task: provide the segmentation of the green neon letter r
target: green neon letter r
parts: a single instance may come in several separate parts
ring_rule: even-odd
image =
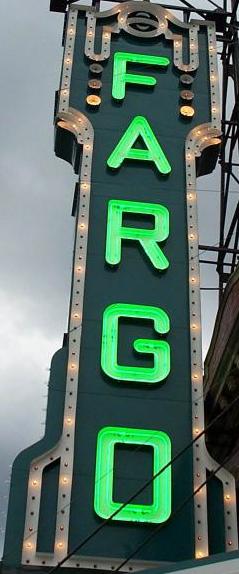
[[[127,73],[127,62],[132,63],[155,66],[166,67],[169,65],[170,61],[168,58],[164,57],[140,54],[120,52],[116,52],[114,56],[113,81],[112,92],[113,99],[121,100],[125,98],[125,87],[126,83],[137,84],[148,86],[154,86],[156,83],[156,79],[151,76]]]
[[[134,342],[134,350],[140,353],[153,355],[154,361],[153,367],[134,366],[118,365],[118,339],[119,321],[120,317],[153,320],[155,331],[161,334],[167,334],[170,328],[170,322],[167,313],[160,308],[152,306],[118,303],[109,306],[105,309],[103,317],[102,343],[101,356],[101,366],[103,370],[109,377],[122,381],[143,382],[151,384],[163,381],[168,375],[170,371],[170,346],[166,341],[149,339],[136,339]]]
[[[123,239],[139,241],[145,252],[156,269],[163,270],[168,269],[169,263],[159,246],[157,242],[161,242],[167,239],[169,235],[169,213],[166,207],[158,204],[128,201],[124,200],[110,200],[108,204],[107,239],[106,240],[106,259],[107,263],[114,265],[118,264],[121,259],[121,244]],[[153,216],[155,221],[154,229],[130,227],[123,226],[122,222],[124,213],[131,213],[149,215]]]

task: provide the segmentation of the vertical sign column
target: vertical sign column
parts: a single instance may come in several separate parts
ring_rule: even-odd
[[[95,483],[95,511],[103,518],[108,518],[118,511],[112,518],[118,520],[152,522],[160,523],[168,519],[171,512],[171,468],[161,471],[170,462],[171,452],[171,442],[169,436],[161,431],[115,427],[108,427],[101,430],[98,435]],[[126,381],[152,384],[164,381],[170,372],[170,346],[166,341],[160,340],[138,339],[134,341],[134,350],[139,353],[145,353],[153,356],[154,366],[150,368],[118,365],[118,325],[120,317],[152,320],[156,332],[164,335],[169,332],[170,322],[167,313],[162,309],[146,305],[115,303],[105,309],[103,318],[101,364],[103,371],[111,378],[121,382]],[[122,200],[110,200],[108,204],[108,212],[106,242],[106,262],[111,265],[118,265],[121,260],[121,245],[123,240],[138,241],[155,269],[159,271],[166,270],[170,263],[157,243],[167,240],[169,233],[169,213],[166,207],[156,204]],[[124,444],[153,446],[154,452],[153,474],[158,475],[153,484],[153,504],[149,506],[131,503],[124,505],[113,501],[114,445],[121,442]],[[160,173],[166,175],[171,172],[170,164],[146,118],[142,116],[134,117],[107,161],[109,168],[118,169],[125,160],[153,162]],[[143,54],[116,52],[114,56],[114,63],[112,95],[116,100],[124,100],[126,83],[154,86],[157,79],[148,75],[127,73],[127,62],[145,65],[168,67],[170,60],[166,58]],[[154,230],[123,226],[123,216],[127,213],[153,216],[155,221]],[[140,136],[145,147],[140,149],[134,146]]]
[[[220,132],[215,31],[214,24],[202,21],[182,22],[159,5],[135,1],[116,5],[109,11],[97,12],[92,8],[74,5],[69,10],[57,117],[56,154],[72,163],[80,178],[76,206],[76,227],[68,337],[68,347],[60,350],[52,362],[46,431],[43,439],[19,455],[14,463],[4,561],[8,565],[52,566],[60,561],[86,538],[89,542],[63,564],[67,567],[113,569],[161,523],[160,536],[142,549],[130,568],[145,568],[163,561],[177,561],[208,555],[207,506],[207,488],[203,488],[193,501],[193,490],[205,481],[206,469],[216,468],[208,455],[202,438],[170,468],[171,455],[179,454],[189,442],[200,433],[204,426],[200,323],[200,295],[196,206],[196,160],[206,148],[217,143]],[[225,545],[227,550],[236,548],[236,523],[233,503],[234,482],[227,472],[221,469],[219,475],[225,498]],[[134,500],[132,496],[148,480],[152,491]],[[97,535],[92,534],[105,518],[112,517]],[[173,513],[188,497],[190,502],[181,513]]]

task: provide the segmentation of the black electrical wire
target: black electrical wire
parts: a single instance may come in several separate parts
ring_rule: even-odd
[[[173,519],[194,497],[194,496],[198,494],[202,488],[208,484],[211,479],[215,476],[224,465],[225,463],[229,461],[233,454],[227,456],[223,461],[215,470],[211,472],[209,476],[192,494],[185,498],[183,502],[179,505],[171,515],[169,519]],[[124,559],[116,569],[114,569],[114,572],[118,572],[145,546],[150,542],[161,529],[165,527],[165,523],[157,525],[152,532],[135,548],[135,550],[130,553],[127,558]]]
[[[200,290],[203,291],[218,291],[219,289],[219,287],[201,287]]]
[[[160,475],[169,467],[172,465],[195,443],[219,420],[239,401],[239,394],[230,404],[209,423],[205,429],[198,434],[196,438],[195,438],[177,454],[174,457],[174,458],[157,472],[125,502],[106,519],[87,536],[77,545],[55,566],[49,570],[48,574],[52,574],[54,572],[59,568],[72,556],[84,546],[100,531],[118,514],[120,513],[123,508],[134,500],[136,496],[140,494]],[[196,491],[190,496],[190,498],[195,495]],[[186,503],[184,500],[184,506]]]

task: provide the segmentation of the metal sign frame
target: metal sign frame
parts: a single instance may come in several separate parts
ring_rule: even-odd
[[[174,66],[182,72],[189,73],[197,68],[198,64],[197,34],[200,26],[207,26],[211,93],[211,122],[198,126],[189,132],[185,146],[189,261],[189,282],[191,338],[192,390],[192,428],[194,437],[204,428],[203,377],[201,350],[200,287],[198,255],[198,237],[196,187],[196,160],[208,146],[216,145],[220,134],[220,116],[215,25],[211,22],[193,20],[189,23],[181,22],[168,10],[158,5],[135,1],[124,3],[104,12],[98,12],[87,6],[73,6],[69,9],[58,112],[56,121],[57,126],[72,133],[83,152],[82,168],[79,185],[80,197],[79,210],[76,217],[77,229],[69,327],[69,352],[63,434],[57,446],[49,452],[33,461],[30,468],[28,494],[22,563],[51,566],[59,562],[66,553],[69,522],[74,446],[74,422],[77,392],[77,385],[80,356],[81,324],[83,305],[91,179],[92,153],[94,142],[93,128],[89,120],[80,112],[69,107],[69,94],[77,17],[78,11],[85,11],[87,19],[87,28],[85,46],[85,55],[95,62],[101,62],[110,57],[111,34],[119,34],[122,29],[129,34],[142,37],[162,35],[173,43],[174,51]],[[39,555],[36,551],[37,530],[40,504],[42,472],[52,458],[61,458],[61,464],[59,485],[55,553],[50,556]],[[236,518],[233,510],[235,493],[234,478],[225,470],[221,470],[218,474],[223,486],[225,502],[226,549],[231,550],[237,548],[237,537]],[[208,553],[207,514],[206,487],[195,498],[195,526],[196,558],[205,557]],[[214,470],[216,464],[207,453],[203,437],[194,446],[194,489],[206,478],[206,469]],[[130,26],[130,13],[138,10],[146,10],[158,20],[152,32],[137,31]],[[190,40],[190,64],[184,64],[183,60],[181,36],[169,32],[168,21],[188,30]],[[113,26],[103,26],[101,53],[95,53],[94,40],[96,21],[110,16],[115,18]],[[81,556],[73,556],[63,566],[76,566],[80,561],[81,566],[93,567],[92,562]],[[112,568],[118,561],[106,561],[94,556],[93,562],[99,567],[106,569]],[[133,569],[145,568],[145,564],[141,564],[137,561],[130,565]],[[74,381],[74,396],[68,404]],[[29,528],[34,531],[29,540]],[[60,509],[64,506],[65,511],[63,516]],[[62,493],[66,494],[62,503]],[[227,512],[230,507],[231,512],[229,517]]]

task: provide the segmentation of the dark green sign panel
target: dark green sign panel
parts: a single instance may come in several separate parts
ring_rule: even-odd
[[[65,347],[57,353],[52,363],[46,433],[44,439],[20,455],[14,466],[6,544],[6,563],[40,566],[56,564],[107,518],[107,523],[80,551],[67,560],[65,566],[113,569],[139,545],[160,524],[160,533],[141,549],[130,566],[134,568],[208,555],[207,493],[206,486],[177,513],[179,506],[205,481],[206,471],[214,468],[202,438],[170,467],[169,461],[204,429],[203,406],[197,217],[196,208],[196,175],[211,171],[220,133],[215,31],[213,23],[200,21],[183,23],[167,10],[148,2],[127,2],[101,14],[88,7],[75,6],[69,10],[56,128],[56,154],[72,163],[79,178],[75,200],[76,227],[68,337]],[[219,474],[224,494],[232,512],[233,480],[223,469]],[[132,499],[133,494],[155,475],[148,487]],[[11,522],[17,507],[20,518],[17,525]],[[230,533],[233,549],[234,521]]]

